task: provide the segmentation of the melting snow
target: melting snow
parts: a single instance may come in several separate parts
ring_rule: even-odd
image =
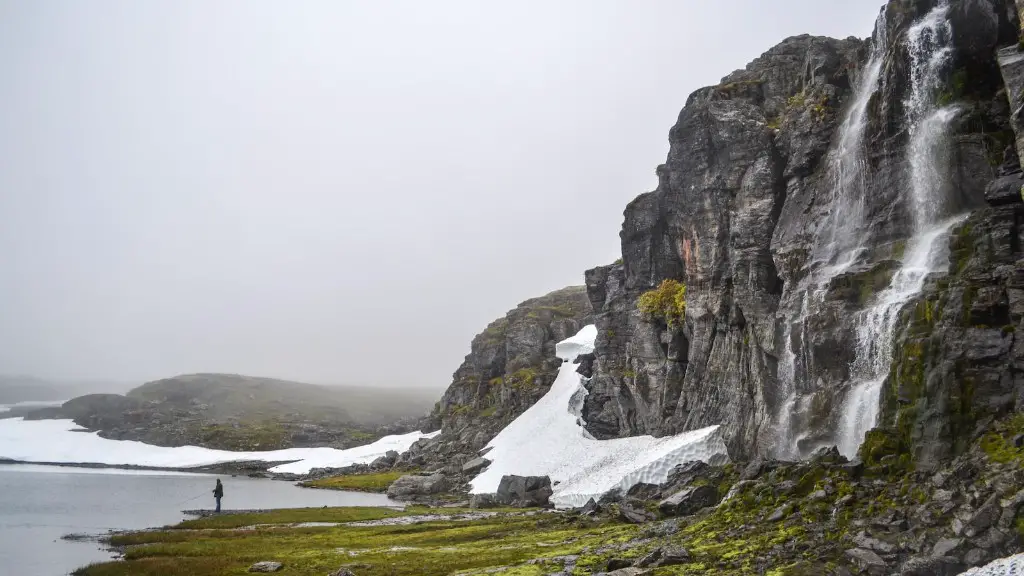
[[[340,467],[358,463],[368,463],[392,450],[404,452],[418,439],[437,435],[418,432],[402,435],[387,436],[371,444],[344,450],[329,448],[301,448],[256,452],[238,452],[210,449],[192,446],[174,447],[159,447],[135,441],[123,441],[100,438],[96,433],[77,432],[78,427],[70,420],[50,420],[26,421],[20,418],[0,420],[0,458],[29,462],[105,464],[116,466],[139,466],[173,468],[187,468],[236,461],[296,461],[271,468],[272,472],[303,474],[316,467]]]
[[[982,567],[973,568],[961,574],[961,576],[1019,576],[1024,575],[1024,554],[1018,554],[1016,555],[994,561]]]
[[[564,361],[549,392],[498,434],[487,446],[492,449],[484,455],[492,464],[472,481],[472,493],[494,493],[503,475],[549,476],[554,484],[552,500],[558,507],[582,506],[592,497],[596,498],[613,488],[628,489],[638,483],[663,483],[674,466],[687,461],[707,460],[717,455],[727,455],[718,425],[665,438],[646,436],[597,441],[585,431],[580,413],[586,393],[575,362],[578,355],[593,351],[598,329],[591,324],[556,346],[556,354]]]

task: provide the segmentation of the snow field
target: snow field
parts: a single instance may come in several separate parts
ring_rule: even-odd
[[[192,446],[172,447],[159,447],[135,441],[103,439],[95,433],[74,431],[79,427],[70,420],[50,420],[26,421],[20,418],[0,420],[0,458],[29,462],[76,463],[173,468],[186,468],[244,460],[267,461],[296,461],[271,468],[271,472],[303,474],[316,467],[340,467],[358,463],[369,463],[391,450],[404,453],[418,439],[437,435],[418,432],[402,435],[387,436],[371,444],[344,450],[329,448],[301,448],[256,452],[233,452]]]
[[[645,436],[596,441],[584,429],[580,414],[586,393],[575,362],[578,355],[593,351],[598,329],[591,324],[574,336],[556,344],[556,354],[564,361],[549,392],[498,434],[487,446],[490,450],[484,456],[493,463],[471,482],[471,493],[494,493],[503,475],[549,476],[553,484],[552,502],[558,507],[577,507],[615,487],[626,490],[638,483],[658,484],[666,481],[669,473],[676,465],[688,461],[709,459],[727,454],[718,425],[665,438]]]
[[[973,568],[961,574],[961,576],[1020,576],[1024,575],[1024,554],[1018,554],[1005,558],[996,560],[984,566]]]

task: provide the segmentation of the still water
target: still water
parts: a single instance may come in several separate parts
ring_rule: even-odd
[[[218,476],[224,484],[225,494],[222,504],[223,510],[331,506],[383,506],[395,504],[382,495],[298,488],[289,482],[238,477],[168,472],[82,469],[31,465],[0,465],[0,572],[36,576],[62,576],[88,563],[110,559],[112,555],[95,542],[61,541],[64,534],[101,534],[109,530],[139,529],[175,523],[185,518],[181,509],[213,508],[212,489]]]

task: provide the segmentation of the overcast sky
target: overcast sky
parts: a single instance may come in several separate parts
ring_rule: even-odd
[[[654,170],[667,153],[667,134],[689,92],[717,81],[790,34],[868,37],[882,0],[655,0],[163,1],[0,0],[0,374],[145,380],[198,371],[231,372],[327,383],[446,386],[478,331],[521,301],[583,280],[583,270],[617,259],[622,211],[629,200],[656,185]]]

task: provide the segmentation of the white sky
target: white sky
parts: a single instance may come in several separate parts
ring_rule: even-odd
[[[317,382],[444,387],[482,327],[521,301],[582,280],[584,269],[617,259],[622,211],[629,200],[655,185],[654,169],[666,157],[668,132],[689,92],[718,80],[794,33],[868,37],[882,0],[734,0],[728,3],[691,0],[344,1],[113,0],[0,0],[0,373],[142,381],[186,372],[223,371]]]

